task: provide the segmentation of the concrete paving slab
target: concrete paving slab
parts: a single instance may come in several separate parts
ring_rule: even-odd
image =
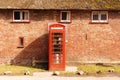
[[[70,72],[76,72],[77,71],[77,67],[75,66],[66,66],[66,67],[65,71]]]
[[[36,72],[32,74],[34,75],[33,76],[45,77],[48,76],[46,77],[52,76],[52,73],[54,72]]]
[[[45,77],[37,76],[0,76],[0,80],[120,80],[120,77],[63,77],[57,76],[53,76],[49,77],[51,76],[45,76],[47,77],[43,76]]]

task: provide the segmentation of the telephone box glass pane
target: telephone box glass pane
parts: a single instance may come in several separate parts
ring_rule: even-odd
[[[53,42],[52,40],[53,50],[52,49],[53,56],[53,60],[54,64],[60,64],[61,63],[62,55],[62,35],[63,37],[62,33],[53,33],[52,36],[53,40],[52,38]]]

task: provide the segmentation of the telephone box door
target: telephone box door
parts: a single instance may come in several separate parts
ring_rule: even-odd
[[[65,70],[65,26],[60,24],[53,24],[49,26],[49,70]]]

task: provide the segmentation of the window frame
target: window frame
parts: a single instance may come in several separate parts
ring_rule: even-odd
[[[71,11],[60,11],[60,22],[71,22]],[[67,12],[67,19],[66,20],[62,20],[62,12]]]
[[[91,18],[91,22],[94,23],[108,23],[108,11],[92,11]],[[98,13],[98,20],[93,20],[93,17],[94,13]],[[106,20],[101,20],[101,16],[103,13],[106,14]]]
[[[13,22],[29,22],[30,21],[29,16],[29,10],[13,10]],[[14,12],[19,12],[20,14],[20,19],[18,20],[16,20],[14,14],[16,13]],[[26,12],[28,13],[28,17],[27,15],[28,19],[27,20],[23,19],[23,14],[21,13]]]

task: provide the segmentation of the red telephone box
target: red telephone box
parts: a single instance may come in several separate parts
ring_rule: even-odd
[[[65,70],[65,26],[61,24],[53,24],[49,26],[49,70],[53,70],[51,71],[56,70]]]

